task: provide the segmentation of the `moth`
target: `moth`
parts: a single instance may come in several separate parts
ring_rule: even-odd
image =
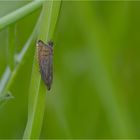
[[[53,77],[53,43],[54,42],[50,41],[46,44],[41,40],[39,40],[37,41],[38,53],[37,51],[38,56],[38,60],[40,69],[41,77],[47,87],[48,90],[52,89],[51,88]]]

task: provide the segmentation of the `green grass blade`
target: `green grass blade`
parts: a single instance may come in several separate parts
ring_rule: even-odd
[[[15,77],[18,75],[18,71],[19,71],[21,65],[25,62],[28,55],[29,55],[33,45],[32,43],[35,41],[36,37],[38,24],[37,24],[33,32],[30,37],[27,41],[22,50],[20,54],[18,55],[17,56],[18,63],[12,72],[11,73],[9,66],[6,70],[5,73],[2,78],[1,80],[0,87],[0,94],[1,96],[5,96],[9,90],[9,89],[14,81]]]
[[[34,1],[32,2],[31,2],[23,7],[18,9],[11,13],[1,18],[0,19],[0,30],[13,23],[27,15],[37,9],[42,5],[43,1]]]
[[[21,66],[26,60],[27,56],[29,55],[33,45],[32,43],[35,42],[36,36],[37,38],[37,34],[39,27],[38,29],[40,19],[39,19],[34,29],[34,30],[29,38],[25,44],[21,52],[17,55],[16,54],[16,59],[18,62],[18,63],[15,67],[11,73],[10,69],[11,71],[11,67],[10,68],[8,67],[5,72],[6,74],[3,75],[2,80],[1,78],[0,89],[0,93],[1,97],[3,97],[7,96],[8,93],[11,86],[12,86],[12,82],[13,83],[15,78],[18,74],[18,72]],[[9,57],[11,58],[11,56],[13,60],[14,59],[13,56],[14,58],[13,54],[14,56],[14,51],[12,50],[11,49],[9,45],[11,44],[8,44],[8,51],[10,51],[11,50],[12,52]],[[14,60],[11,61],[10,63],[9,61],[9,66],[10,66],[14,67],[12,66],[14,62],[13,62]],[[13,38],[12,37],[12,41],[10,37],[10,40],[9,41],[13,43],[12,45],[14,45]],[[14,32],[13,30],[11,36],[15,33]],[[9,28],[13,28],[12,26],[13,26],[12,24],[11,27]],[[6,75],[8,76],[6,77],[5,75]],[[14,29],[9,29],[12,30]]]
[[[2,108],[7,102],[7,101],[13,97],[11,94],[11,93],[8,92],[3,95],[4,94],[2,94],[6,84],[7,84],[8,81],[11,74],[10,68],[8,67],[7,67],[4,73],[0,82],[0,108]]]
[[[0,97],[6,84],[9,79],[10,75],[11,75],[11,71],[10,71],[9,67],[7,67],[3,75],[2,76],[0,83]]]
[[[41,79],[40,72],[39,74],[39,69],[37,60],[37,56],[36,52],[35,52],[33,65],[31,79],[31,83],[29,93],[29,105],[28,116],[28,120],[27,124],[23,138],[29,139],[38,138],[39,138],[42,126],[43,119],[45,106],[46,96],[46,88],[44,84]],[[57,2],[49,1],[44,2],[44,3],[41,15],[40,31],[38,37],[38,39],[41,39],[46,42],[49,39],[53,37],[53,34],[54,30],[57,20],[61,1]]]

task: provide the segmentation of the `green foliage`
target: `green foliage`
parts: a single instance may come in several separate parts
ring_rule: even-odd
[[[34,1],[21,8],[2,18],[1,19],[0,24],[0,28],[2,29],[7,26],[9,25],[8,34],[9,38],[8,43],[8,51],[7,49],[8,55],[8,66],[10,67],[10,71],[8,67],[6,70],[8,69],[8,73],[4,74],[3,79],[1,79],[1,83],[5,83],[1,85],[1,95],[0,99],[1,104],[2,104],[12,97],[12,95],[7,93],[9,90],[14,81],[16,76],[19,74],[19,70],[22,66],[24,62],[25,61],[26,61],[28,55],[32,57],[30,53],[31,47],[34,51],[34,59],[33,64],[30,84],[29,89],[29,98],[28,102],[29,102],[28,116],[28,120],[23,139],[38,138],[39,138],[42,126],[43,117],[46,98],[46,89],[43,85],[43,82],[40,86],[40,82],[41,80],[40,75],[38,69],[37,55],[35,49],[33,48],[35,45],[35,40],[37,37],[46,41],[50,38],[48,37],[53,37],[53,34],[57,18],[59,12],[60,2],[46,1],[47,2],[39,1]],[[32,33],[22,49],[20,53],[16,56],[16,60],[18,64],[14,67],[15,59],[14,59],[16,52],[15,53],[16,39],[15,30],[19,28],[15,27],[16,22],[17,22],[26,15],[30,14],[41,6],[42,2],[43,3],[43,7],[41,12],[40,17]],[[44,28],[39,28],[42,27]],[[8,76],[9,78],[6,77]]]
[[[40,84],[41,78],[39,73],[38,72],[38,68],[37,53],[35,53],[35,55],[32,69],[31,82],[29,93],[30,93],[29,102],[28,122],[25,132],[24,136],[25,140],[27,138],[37,138],[39,137],[42,126],[42,124],[44,112],[46,97],[46,89],[45,84],[43,87],[43,81],[41,86]],[[43,8],[41,15],[40,23],[39,25],[41,29],[39,34],[38,39],[42,39],[42,40],[46,41],[50,38],[52,38],[53,33],[55,25],[57,20],[57,16],[59,11],[60,2],[57,2],[49,1],[44,3]],[[56,12],[53,12],[54,11]]]
[[[12,1],[0,1],[0,39],[1,43],[0,48],[0,138],[10,139],[25,138],[29,139],[36,138],[52,139],[80,138],[84,139],[93,138],[140,138],[139,128],[140,129],[139,97],[140,98],[139,92],[140,66],[139,62],[140,56],[139,28],[140,22],[139,18],[140,14],[140,2],[122,1],[75,1],[31,1],[20,1],[16,2]],[[40,76],[35,45],[38,38],[46,42],[51,39],[54,43],[54,76],[52,89],[48,92]]]

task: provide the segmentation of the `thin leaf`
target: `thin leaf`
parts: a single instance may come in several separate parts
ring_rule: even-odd
[[[0,30],[13,23],[27,15],[37,9],[42,5],[43,1],[34,1],[32,2],[31,2],[23,7],[18,9],[11,13],[1,18],[0,19]]]
[[[7,67],[1,79],[0,84],[0,95],[1,95],[6,84],[9,79],[9,77],[11,73],[10,69],[11,68]]]
[[[31,83],[29,92],[30,96],[29,97],[29,105],[28,116],[28,120],[27,124],[23,138],[25,139],[39,138],[42,126],[43,119],[45,106],[46,96],[46,88],[44,84],[41,79],[39,71],[36,52],[35,51],[33,66],[32,70]],[[55,26],[58,16],[60,5],[61,2],[59,1],[60,2],[46,1],[48,2],[44,2],[42,11],[41,15],[40,32],[38,38],[44,40],[42,41],[46,41],[52,37],[53,35],[54,30]],[[54,8],[55,6],[55,10]]]
[[[12,72],[10,71],[9,66],[6,70],[5,73],[2,78],[1,80],[0,87],[0,93],[3,97],[6,93],[7,95],[7,91],[9,91],[9,89],[13,82],[15,78],[18,74],[18,72],[21,66],[26,60],[26,59],[32,48],[31,46],[34,46],[31,44],[35,41],[36,37],[38,28],[38,23],[40,22],[38,22],[33,32],[25,44],[20,54],[18,55],[17,55],[16,59],[17,59],[19,63],[16,66]]]

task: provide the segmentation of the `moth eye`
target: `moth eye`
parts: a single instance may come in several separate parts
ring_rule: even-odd
[[[38,40],[36,44],[37,47],[45,44],[44,43],[44,42],[40,40]]]
[[[44,42],[40,40],[36,41],[39,43],[43,43]]]

